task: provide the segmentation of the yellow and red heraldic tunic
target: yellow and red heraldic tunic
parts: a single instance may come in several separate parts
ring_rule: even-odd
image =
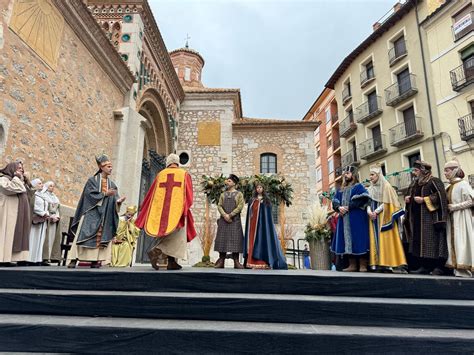
[[[185,232],[185,241],[189,242],[195,238],[196,234],[193,217],[190,209],[193,201],[193,189],[191,176],[184,170],[180,168],[166,168],[159,173],[155,179],[143,202],[137,219],[135,225],[139,228],[143,229],[149,236],[161,238],[173,236]],[[184,258],[182,247],[176,254],[169,250],[165,250],[165,239],[158,245],[163,252],[170,256]]]

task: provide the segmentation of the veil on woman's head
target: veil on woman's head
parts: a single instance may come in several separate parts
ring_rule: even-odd
[[[378,179],[376,183],[371,183],[368,189],[369,194],[372,200],[376,201],[380,203],[385,203],[392,204],[398,207],[400,206],[399,200],[395,190],[387,180],[384,175],[381,166],[377,164],[377,165],[370,167],[370,172],[378,175]]]
[[[43,185],[42,194],[44,194],[47,198],[48,202],[53,203],[59,203],[59,199],[57,197],[54,192],[49,192],[48,189],[50,186],[54,184],[54,182],[52,181],[48,181]]]

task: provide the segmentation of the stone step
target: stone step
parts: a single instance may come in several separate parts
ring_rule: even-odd
[[[288,353],[421,353],[439,354],[462,353],[472,353],[474,346],[474,330],[430,330],[418,328],[364,327],[320,325],[314,324],[277,324],[253,322],[235,322],[179,320],[160,320],[109,318],[15,315],[0,316],[0,351],[17,352],[121,353],[119,352],[137,353],[194,354],[198,353],[215,354],[261,353],[265,354]]]
[[[70,316],[89,316],[155,319],[172,319],[214,321],[237,321],[305,324],[320,324],[354,326],[378,326],[458,329],[474,329],[474,301],[456,300],[431,300],[364,297],[291,295],[216,293],[104,291],[43,290],[0,289],[0,314],[24,314]]]
[[[71,269],[52,267],[39,267],[35,268],[1,268],[0,273],[0,287],[12,289],[54,289],[77,290],[116,291],[175,292],[247,293],[268,294],[281,294],[397,298],[444,299],[474,300],[474,279],[465,279],[446,277],[363,273],[346,273],[326,271],[296,270],[281,271],[273,270],[241,270],[225,269],[221,270],[196,268],[188,268],[178,271],[155,271],[150,267],[138,267],[122,269],[107,268],[101,269]]]

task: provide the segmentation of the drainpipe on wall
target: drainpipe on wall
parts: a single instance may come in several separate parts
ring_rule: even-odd
[[[433,117],[429,87],[428,83],[428,79],[426,66],[424,49],[420,27],[420,24],[418,10],[418,0],[415,0],[415,10],[417,25],[418,34],[420,45],[421,54],[423,69],[425,89],[427,94],[428,109],[431,129],[432,140],[435,154],[436,164],[438,175],[438,177],[441,177],[441,173],[440,164],[437,145],[434,127]]]

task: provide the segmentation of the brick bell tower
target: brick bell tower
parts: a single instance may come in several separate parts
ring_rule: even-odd
[[[187,41],[185,47],[171,51],[170,53],[170,57],[181,84],[184,87],[196,88],[200,88],[204,87],[201,80],[202,69],[205,63],[204,59],[198,52],[190,48]]]

